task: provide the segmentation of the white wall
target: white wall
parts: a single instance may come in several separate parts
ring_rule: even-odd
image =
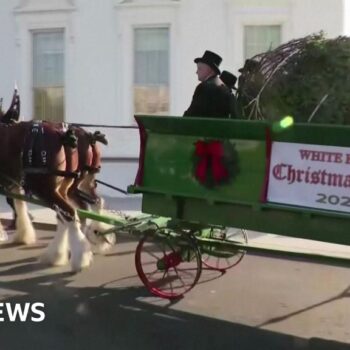
[[[74,92],[70,82],[74,80],[74,74],[75,72],[73,50],[71,49],[74,44],[74,23],[73,16],[76,10],[71,0],[52,0],[48,1],[42,0],[19,0],[17,6],[13,6],[13,8],[9,15],[14,20],[16,31],[16,54],[15,52],[16,65],[15,70],[19,72],[19,87],[21,99],[21,114],[26,119],[36,118],[33,114],[32,75],[32,32],[38,30],[59,29],[63,29],[65,34],[65,77],[66,113],[68,116],[67,120],[69,120],[69,113],[72,106],[72,98],[74,98]],[[81,101],[73,101],[75,103]]]
[[[344,8],[343,15],[344,27],[343,31],[343,35],[345,35],[350,36],[350,1],[348,0],[343,0],[343,10]]]
[[[194,89],[198,83],[196,73],[196,67],[193,61],[194,58],[202,56],[205,50],[208,49],[219,54],[223,57],[223,61],[222,66],[227,65],[228,48],[227,27],[228,26],[226,13],[227,5],[225,1],[202,0],[183,0],[181,3],[178,21],[178,25],[176,41],[176,49],[175,53],[178,75],[178,79],[177,84],[174,84],[173,93],[178,98],[174,107],[174,114],[181,116],[190,104]]]
[[[118,35],[117,31],[116,18],[111,1],[81,0],[77,0],[75,4],[77,11],[75,11],[73,19],[74,25],[74,37],[70,47],[72,59],[71,63],[74,68],[71,70],[72,76],[67,76],[67,85],[71,85],[71,93],[70,108],[67,112],[67,121],[75,121],[85,123],[113,124],[120,123],[121,119],[116,112],[117,108],[117,87],[120,80],[120,68],[118,63],[117,50]]]
[[[143,26],[170,26],[170,107],[172,115],[181,115],[190,103],[194,89],[197,83],[193,59],[203,54],[204,50],[209,49],[219,53],[224,59],[221,67],[235,72],[243,65],[244,55],[243,31],[244,25],[279,24],[282,28],[282,40],[285,41],[323,30],[331,37],[343,34],[350,34],[350,0],[144,0],[123,1],[116,0],[1,0],[0,21],[0,40],[2,47],[0,58],[0,96],[4,96],[4,109],[9,104],[13,89],[14,81],[18,81],[22,104],[22,114],[27,119],[32,118],[32,62],[31,31],[44,28],[65,28],[65,73],[66,121],[112,125],[129,125],[133,123],[133,28]],[[102,177],[111,179],[115,176],[124,185],[133,180],[138,154],[138,130],[100,129],[109,135],[109,146],[104,148],[103,156],[113,159],[120,158],[124,165],[113,169],[113,163],[109,162]],[[130,163],[130,159],[135,159],[134,163]]]
[[[1,45],[0,62],[0,95],[3,99],[3,108],[7,109],[11,100],[15,81],[20,79],[18,67],[16,64],[17,60],[16,51],[16,40],[15,23],[13,13],[13,6],[14,4],[12,0],[1,0],[0,21],[0,41]]]
[[[344,0],[294,0],[291,14],[292,22],[292,31],[295,37],[299,37],[311,33],[323,30],[327,36],[331,38],[343,34],[344,28],[344,17],[343,19],[344,4]]]

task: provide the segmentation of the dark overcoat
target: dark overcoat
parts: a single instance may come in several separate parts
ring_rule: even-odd
[[[221,81],[217,76],[214,76],[201,83],[196,87],[192,100],[191,104],[187,110],[185,111],[184,116],[199,117],[224,118],[229,118],[230,114],[230,106],[231,102],[230,91]]]

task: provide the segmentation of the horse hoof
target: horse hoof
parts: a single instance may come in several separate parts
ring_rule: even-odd
[[[43,254],[39,259],[41,263],[53,266],[62,266],[67,265],[69,261],[68,258],[68,254],[66,253],[59,253],[53,254],[49,252],[47,252]]]
[[[113,234],[108,234],[101,238],[104,238],[96,245],[97,251],[100,255],[101,254],[108,252],[115,244],[116,246],[116,235],[112,233]]]
[[[115,233],[110,233],[104,234],[113,226],[100,222],[96,223],[94,222],[86,228],[85,233],[86,238],[93,247],[94,253],[100,254],[104,253],[113,247],[116,243],[116,237]]]
[[[81,271],[84,269],[85,269],[91,265],[93,258],[93,254],[91,251],[87,251],[83,253],[78,260],[74,261],[74,260],[71,261],[72,271],[76,273]]]
[[[4,231],[2,232],[0,232],[0,243],[3,242],[7,242],[9,239],[8,234]]]
[[[13,238],[13,243],[26,245],[30,245],[36,243],[36,238],[34,237],[21,237],[21,236],[16,234]]]
[[[82,263],[81,265],[83,269],[89,267],[91,264],[93,260],[93,255],[92,251],[90,251],[85,253],[84,254],[82,259]]]

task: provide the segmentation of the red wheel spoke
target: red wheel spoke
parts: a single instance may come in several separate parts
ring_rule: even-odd
[[[146,253],[158,260],[159,260],[163,257],[158,257],[158,256],[151,252],[146,249],[144,249],[145,253]],[[164,252],[163,255],[165,255]]]
[[[183,287],[185,287],[186,286],[183,280],[179,274],[175,266],[174,269],[177,275],[182,283]]]
[[[169,281],[170,287],[170,289],[172,293],[174,292],[173,285],[172,287],[172,282],[171,277]],[[169,273],[168,275],[170,276]]]
[[[172,251],[172,252],[176,253],[176,251],[172,244],[171,245],[170,239],[168,243],[169,246]]]
[[[157,269],[151,272],[148,272],[147,274],[148,276],[152,276],[158,272],[160,271]]]

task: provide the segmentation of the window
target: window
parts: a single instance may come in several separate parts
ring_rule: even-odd
[[[267,51],[275,48],[281,44],[281,25],[250,25],[244,27],[244,43],[245,47],[244,49],[245,59],[250,58],[256,55]]]
[[[140,28],[134,30],[134,106],[135,114],[146,114],[150,115],[165,114],[169,113],[169,28]]]
[[[64,121],[64,33],[62,29],[57,31],[37,32],[33,32],[33,77],[34,119],[43,119],[53,121]]]

